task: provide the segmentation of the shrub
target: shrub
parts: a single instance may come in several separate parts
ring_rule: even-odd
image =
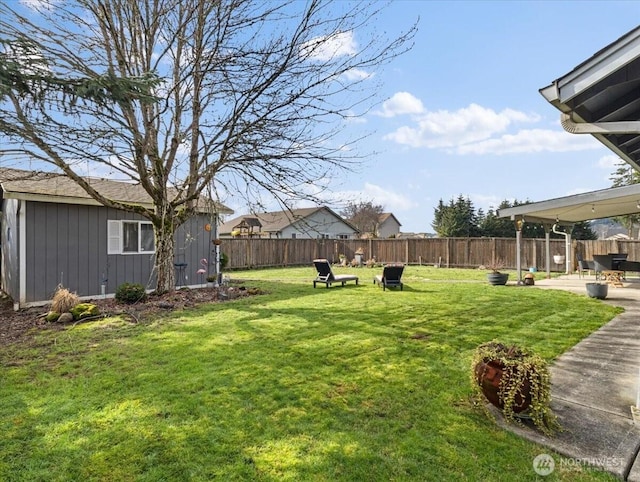
[[[45,320],[48,322],[53,322],[58,321],[58,320],[60,317],[60,313],[58,313],[54,311],[51,311],[46,315]]]
[[[59,285],[54,295],[52,300],[51,311],[58,313],[68,312],[76,305],[80,302],[79,298],[76,294],[71,292],[67,289]]]
[[[116,291],[115,295],[115,299],[120,302],[127,303],[134,303],[142,301],[146,298],[146,292],[144,286],[138,283],[124,283],[119,285]]]
[[[220,253],[220,269],[223,270],[227,265],[229,260],[228,256],[224,253]]]

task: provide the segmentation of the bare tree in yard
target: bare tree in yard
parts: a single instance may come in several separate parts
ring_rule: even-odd
[[[361,234],[369,233],[375,236],[377,236],[378,227],[380,215],[384,213],[384,207],[381,205],[374,205],[371,201],[365,202],[349,203],[341,213],[344,218],[356,227],[357,227]]]
[[[379,4],[310,0],[306,2],[171,0],[43,0],[30,2],[32,11],[13,1],[0,3],[0,162],[48,162],[79,184],[91,196],[105,206],[138,213],[153,223],[156,241],[157,292],[174,289],[174,231],[194,212],[195,202],[213,187],[249,197],[265,190],[285,205],[289,199],[314,198],[319,182],[360,160],[337,138],[349,117],[362,115],[377,102],[373,72],[409,48],[416,27],[390,39],[381,34]],[[153,209],[117,202],[94,190],[82,177],[88,165],[91,172],[140,183],[152,199]],[[366,34],[365,43],[356,44],[356,35]]]

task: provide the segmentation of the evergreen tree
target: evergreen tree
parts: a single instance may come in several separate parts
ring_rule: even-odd
[[[640,172],[636,171],[631,165],[623,161],[619,161],[616,165],[617,167],[610,178],[612,182],[612,187],[618,187],[635,184],[640,182]],[[640,214],[631,214],[629,215],[619,216],[613,217],[614,220],[624,226],[627,230],[630,238],[634,238],[634,229],[640,222]]]
[[[455,202],[452,198],[447,206],[440,199],[438,205],[434,212],[434,221],[432,225],[439,237],[476,237],[480,235],[478,224],[478,217],[471,201],[460,194]]]

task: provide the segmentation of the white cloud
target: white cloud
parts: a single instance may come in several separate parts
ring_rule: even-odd
[[[472,202],[476,210],[481,209],[483,210],[485,214],[491,209],[496,210],[500,204],[504,199],[493,195],[475,194],[470,194],[468,197]]]
[[[589,150],[602,148],[602,146],[590,136],[574,135],[561,131],[556,131],[541,129],[520,130],[515,134],[504,135],[497,138],[455,147],[452,152],[463,155],[476,155],[495,154],[499,155],[538,152],[567,152]]]
[[[411,210],[420,205],[402,193],[392,191],[371,183],[365,182],[363,189],[356,191],[336,191],[331,194],[332,201],[342,204],[365,202],[371,202],[374,204],[384,206],[385,211],[396,213]]]
[[[471,103],[468,107],[453,111],[441,110],[434,112],[427,112],[417,118],[415,126],[402,126],[394,132],[383,137],[387,140],[391,140],[397,143],[414,147],[439,148],[450,148],[483,141],[505,131],[514,123],[535,122],[539,121],[539,116],[526,114],[512,109],[505,109],[500,112]]]
[[[376,114],[385,117],[393,117],[408,114],[414,115],[424,113],[424,107],[421,100],[407,92],[397,92],[389,99],[383,102],[381,111],[376,112]]]
[[[376,74],[367,72],[361,69],[354,69],[347,70],[343,75],[346,79],[350,81],[354,81],[365,80],[373,77]]]
[[[602,157],[598,160],[597,165],[598,167],[612,171],[618,168],[620,164],[624,162],[620,158],[620,157],[614,154],[610,154]]]
[[[27,8],[31,10],[36,11],[50,10],[54,8],[59,1],[60,0],[20,0],[20,3]]]
[[[310,60],[325,61],[329,61],[342,56],[352,56],[356,55],[358,51],[358,47],[352,31],[338,32],[331,35],[318,37],[309,41],[302,45],[300,54]]]

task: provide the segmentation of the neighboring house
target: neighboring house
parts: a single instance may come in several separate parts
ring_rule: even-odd
[[[379,215],[378,221],[377,234],[378,238],[386,238],[397,237],[400,232],[401,223],[397,219],[392,213],[383,213]]]
[[[82,297],[93,297],[113,294],[123,282],[140,283],[151,290],[155,285],[154,267],[155,241],[151,223],[139,215],[102,206],[67,176],[54,173],[36,173],[0,167],[0,289],[13,298],[15,308],[46,303],[51,299],[59,284]],[[183,264],[182,275],[184,284],[199,283],[197,271],[201,266],[200,259],[213,260],[211,239],[216,237],[216,227],[219,214],[233,212],[218,203],[207,209],[204,202],[196,215],[179,227],[176,233],[176,261]],[[150,206],[150,198],[140,185],[95,178],[85,178],[97,191],[114,200]]]
[[[247,237],[295,239],[351,239],[356,237],[358,230],[329,208],[321,207],[295,209],[291,210],[248,215],[237,217],[220,225],[219,229],[220,237],[224,238],[237,237]]]

